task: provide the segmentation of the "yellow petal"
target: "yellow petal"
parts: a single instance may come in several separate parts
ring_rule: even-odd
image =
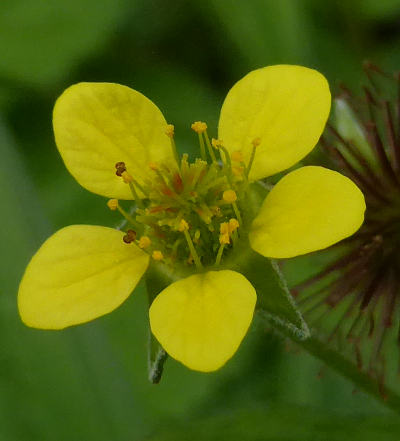
[[[53,122],[56,144],[69,171],[81,185],[90,191],[108,197],[120,199],[133,199],[128,185],[115,174],[115,164],[120,161],[125,162],[129,174],[140,181],[150,173],[149,162],[155,162],[166,164],[174,162],[169,138],[164,134],[167,124],[161,112],[155,104],[139,92],[122,85],[110,83],[79,83],[68,88],[57,100],[53,114]]]
[[[206,372],[213,371],[221,367],[233,356],[245,335],[252,320],[256,299],[255,289],[245,277],[234,271],[223,270],[196,274],[176,282],[165,289],[157,296],[150,308],[150,321],[152,332],[163,347],[171,356],[191,369]]]
[[[260,142],[250,174],[250,179],[255,180],[275,174],[292,166],[309,153],[317,143],[329,115],[331,98],[328,84],[324,76],[315,70],[300,66],[286,65],[277,65],[263,68],[251,72],[233,86],[229,92],[222,107],[219,124],[219,139],[223,140],[224,146],[232,153],[239,150],[243,153],[247,164],[252,150],[252,141],[259,138]]]
[[[114,229],[97,226],[76,225],[61,229],[48,239],[33,257],[27,268],[19,288],[18,301],[19,312],[24,323],[32,327],[46,329],[59,329],[89,321],[110,312],[116,308],[128,297],[139,281],[148,266],[148,256],[133,244],[125,244],[122,239],[123,233]]]
[[[308,166],[293,171],[280,180],[267,196],[263,203],[259,213],[252,225],[249,237],[252,248],[259,253],[265,256],[275,258],[288,258],[325,248],[355,233],[361,225],[364,219],[365,203],[363,194],[351,180],[337,172],[322,167]]]

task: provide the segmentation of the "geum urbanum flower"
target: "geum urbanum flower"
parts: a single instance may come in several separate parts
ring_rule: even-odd
[[[227,96],[221,110],[217,139],[209,140],[206,123],[198,121],[191,126],[199,138],[200,157],[191,162],[186,154],[179,156],[174,141],[174,130],[154,103],[138,92],[122,85],[106,83],[82,83],[71,86],[57,100],[54,110],[53,121],[56,144],[69,171],[84,188],[109,198],[108,206],[125,216],[128,227],[126,231],[98,226],[76,225],[61,229],[46,241],[32,259],[21,282],[18,300],[20,315],[27,325],[38,328],[59,329],[89,321],[115,309],[128,297],[148,269],[151,305],[149,311],[151,331],[168,354],[191,369],[207,372],[220,368],[235,353],[251,323],[256,304],[256,292],[267,307],[273,297],[271,278],[265,277],[271,267],[270,261],[262,257],[287,258],[327,247],[354,233],[362,224],[365,205],[363,195],[351,180],[334,171],[312,166],[300,168],[286,175],[269,193],[263,202],[259,202],[259,195],[267,190],[254,182],[290,168],[311,151],[321,135],[330,111],[330,93],[326,79],[317,71],[300,66],[278,65],[255,70],[236,83]],[[125,210],[119,200],[134,200],[132,210]]]

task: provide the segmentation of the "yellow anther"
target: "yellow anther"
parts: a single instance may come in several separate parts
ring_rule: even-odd
[[[141,249],[145,249],[149,247],[151,244],[151,239],[147,236],[143,236],[139,239],[139,243],[138,244]]]
[[[240,163],[244,161],[243,155],[242,152],[238,151],[235,151],[231,153],[231,157],[232,161]]]
[[[195,243],[198,243],[199,239],[200,239],[201,233],[199,229],[198,228],[195,232],[194,237],[194,239],[193,239]]]
[[[221,245],[224,244],[229,244],[230,242],[230,238],[228,233],[224,233],[226,234],[220,234],[219,239],[219,241]]]
[[[254,139],[253,139],[252,143],[253,147],[258,147],[260,145],[261,141],[262,140],[258,137]]]
[[[244,171],[244,167],[240,166],[233,166],[231,169],[233,174],[238,177],[242,176]]]
[[[229,234],[229,224],[226,222],[224,222],[220,224],[220,231],[221,235]]]
[[[211,142],[212,146],[216,149],[219,149],[223,144],[222,140],[217,139],[213,138],[212,138]]]
[[[199,121],[195,122],[191,125],[192,130],[193,130],[197,133],[202,133],[206,131],[207,129],[207,124],[203,122]]]
[[[154,250],[152,254],[152,258],[157,261],[160,261],[164,259],[163,253],[159,250]]]
[[[150,162],[149,164],[149,168],[154,171],[157,171],[159,168],[157,164],[153,162]]]
[[[125,171],[121,174],[121,178],[122,177],[124,182],[128,184],[132,182],[133,182],[133,177],[126,171]]]
[[[174,136],[174,125],[170,124],[168,124],[166,128],[165,133],[168,137],[173,138]]]
[[[239,229],[239,223],[237,219],[233,218],[232,217],[229,221],[229,233],[230,233],[234,232],[238,227]]]
[[[107,203],[107,205],[109,208],[109,209],[114,211],[115,210],[118,208],[118,200],[116,199],[109,199]]]
[[[181,219],[178,226],[178,231],[183,232],[188,230],[189,228],[189,226],[187,222],[183,219]]]
[[[223,200],[229,203],[232,203],[236,201],[237,200],[237,196],[235,191],[233,190],[227,190],[223,192]]]

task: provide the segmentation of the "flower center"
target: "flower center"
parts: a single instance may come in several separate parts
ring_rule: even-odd
[[[198,134],[200,157],[190,163],[187,153],[179,157],[174,140],[174,126],[168,125],[165,133],[171,140],[171,146],[176,162],[173,166],[164,164],[149,163],[150,178],[140,183],[131,175],[122,161],[115,164],[116,173],[130,187],[135,204],[129,214],[120,205],[116,199],[108,200],[109,209],[119,210],[129,224],[124,243],[135,243],[155,259],[170,265],[178,263],[185,265],[195,265],[198,269],[210,265],[219,265],[224,255],[234,247],[243,232],[242,203],[248,189],[248,175],[254,159],[254,153],[260,139],[253,140],[253,154],[246,166],[240,151],[230,154],[221,140],[209,139],[207,132],[207,125],[203,122],[194,122],[191,128]]]

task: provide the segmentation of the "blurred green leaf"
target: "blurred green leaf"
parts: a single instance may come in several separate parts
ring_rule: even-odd
[[[18,149],[2,119],[0,119],[0,142],[2,158],[0,162],[0,197],[7,209],[2,211],[0,235],[0,241],[2,249],[0,271],[1,290],[0,301],[0,439],[11,440],[49,441],[54,440],[67,441],[77,433],[85,439],[95,439],[99,440],[120,439],[123,433],[143,433],[144,427],[137,422],[141,419],[141,410],[138,406],[134,414],[130,411],[135,405],[135,401],[127,386],[125,375],[119,364],[113,361],[112,351],[99,324],[58,332],[41,331],[28,328],[21,323],[18,315],[16,298],[18,283],[28,258],[51,231],[50,224],[44,215],[27,170],[18,153]],[[131,419],[133,426],[128,431],[120,423]]]
[[[126,0],[102,0],[101,6],[97,0],[1,0],[0,5],[0,77],[14,81],[20,81],[31,85],[46,87],[64,77],[82,61],[85,57],[90,56],[99,51],[115,32],[116,26],[123,16]]]
[[[198,420],[193,420],[181,425],[180,429],[170,430],[163,430],[149,438],[148,441],[238,441],[341,441],[345,440],[360,441],[374,440],[385,441],[398,441],[400,430],[400,422],[394,418],[389,417],[346,417],[342,415],[333,413],[328,414],[312,408],[287,406],[282,408],[258,408],[220,414],[214,417]]]
[[[353,0],[357,9],[361,15],[363,15],[370,19],[375,20],[375,21],[388,18],[392,19],[394,15],[400,17],[400,4],[398,0]]]
[[[221,27],[234,42],[238,50],[238,55],[235,61],[234,70],[239,66],[245,71],[249,68],[260,67],[270,64],[285,63],[303,63],[310,58],[311,40],[310,31],[310,24],[306,12],[304,1],[294,0],[254,0],[250,2],[244,2],[233,0],[207,0],[204,4],[210,17],[216,16]]]

